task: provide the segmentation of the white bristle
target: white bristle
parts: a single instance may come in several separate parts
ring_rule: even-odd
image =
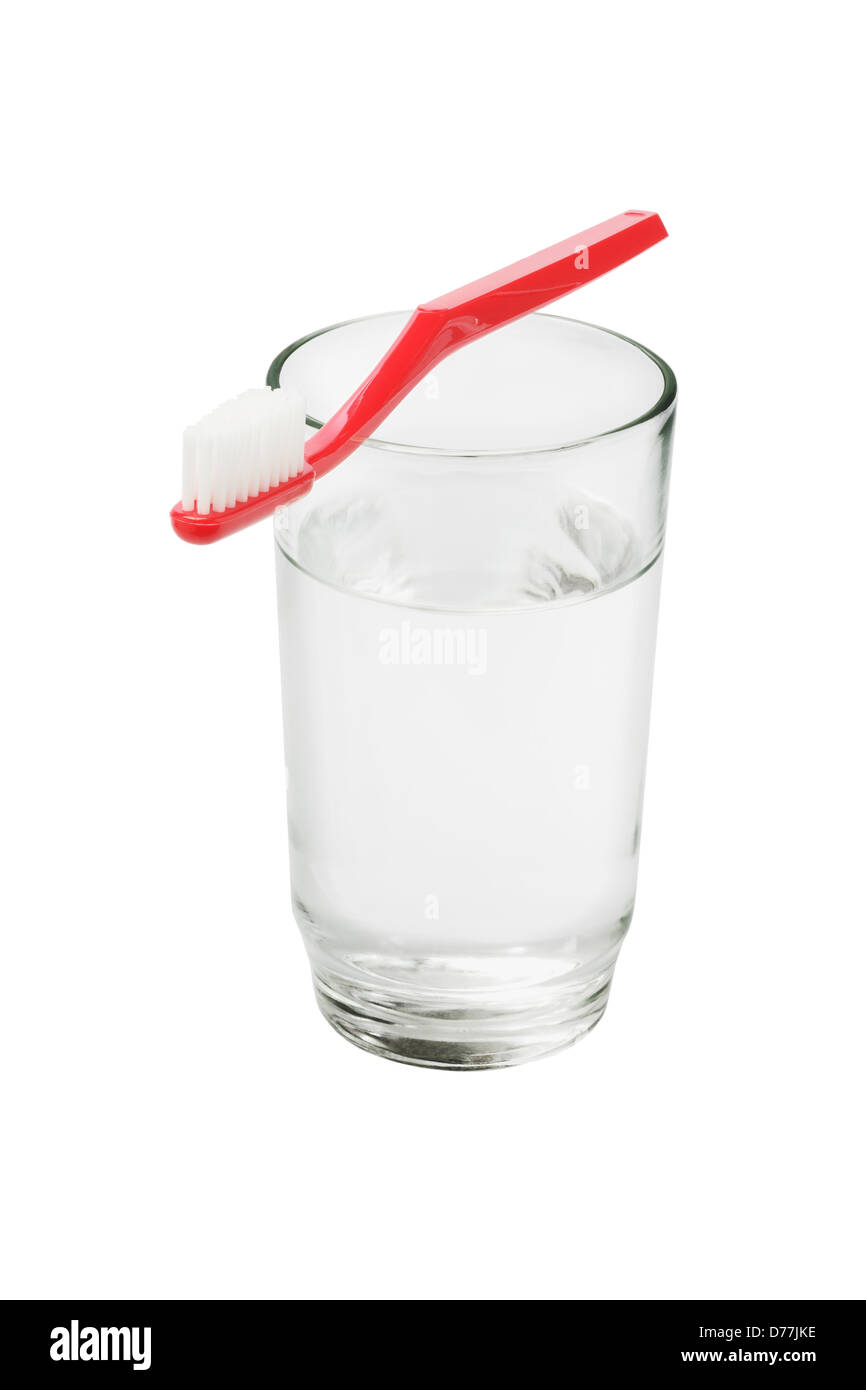
[[[212,507],[215,512],[224,512],[226,504],[226,494],[227,450],[222,446],[224,442],[224,435],[218,434],[214,441],[212,460],[213,473],[212,482]]]
[[[258,493],[264,493],[269,489],[271,468],[270,459],[270,394],[257,421],[257,443],[256,448],[258,459]]]
[[[279,392],[272,392],[269,426],[270,475],[269,482],[270,487],[278,486],[280,479],[280,449],[281,445],[280,424],[281,413],[278,406]]]
[[[199,442],[196,452],[196,509],[199,514],[207,514],[210,510],[211,495],[212,453],[211,442],[205,433]]]
[[[267,387],[249,390],[221,405],[183,433],[182,506],[184,510],[206,514],[211,510],[222,512],[259,495],[299,474],[303,467],[305,412],[300,394],[292,388],[273,390]]]
[[[185,511],[190,511],[194,507],[196,495],[196,459],[197,435],[195,427],[189,427],[184,431],[183,442],[182,487],[182,506]]]

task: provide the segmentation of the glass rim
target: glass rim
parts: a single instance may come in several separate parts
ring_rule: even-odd
[[[638,350],[658,367],[662,375],[662,391],[656,402],[639,416],[605,431],[559,444],[536,448],[496,449],[485,450],[435,447],[402,443],[373,436],[363,441],[362,447],[372,447],[389,452],[452,458],[495,458],[543,456],[579,448],[638,427],[666,413],[676,400],[677,384],[673,371],[665,360],[639,342],[613,330],[564,315],[538,313],[529,316],[549,319],[578,325],[619,340]],[[337,322],[307,334],[293,342],[274,358],[267,372],[266,385],[274,389],[279,388],[282,368],[290,357],[309,342],[344,327],[411,311],[393,310]],[[313,429],[320,429],[325,422],[307,414],[305,423]]]

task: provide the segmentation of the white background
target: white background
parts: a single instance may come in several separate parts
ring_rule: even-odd
[[[3,633],[2,1293],[17,1297],[562,1298],[862,1296],[863,828],[863,213],[859,45],[849,4],[470,4],[94,4],[23,6],[6,23],[0,88],[5,159],[2,269]],[[347,1046],[319,1017],[289,905],[272,546],[267,526],[201,552],[175,539],[166,515],[179,494],[179,438],[185,423],[262,377],[272,356],[295,337],[338,319],[412,305],[631,206],[661,211],[670,240],[558,308],[645,341],[673,364],[681,385],[637,912],[603,1024],[573,1051],[512,1071],[453,1075],[391,1065]]]

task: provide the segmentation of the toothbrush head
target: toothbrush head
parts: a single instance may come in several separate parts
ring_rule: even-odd
[[[304,461],[305,410],[301,395],[292,388],[272,390],[268,387],[247,391],[221,405],[183,432],[182,500],[170,513],[175,533],[193,543],[208,543],[242,527],[309,490],[316,475]]]

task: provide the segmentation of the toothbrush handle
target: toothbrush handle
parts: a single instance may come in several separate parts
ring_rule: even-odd
[[[318,476],[329,471],[356,449],[439,362],[465,344],[550,303],[611,270],[665,238],[667,233],[658,214],[631,210],[450,293],[419,306],[389,350],[359,388],[325,425],[306,443],[305,459]]]

